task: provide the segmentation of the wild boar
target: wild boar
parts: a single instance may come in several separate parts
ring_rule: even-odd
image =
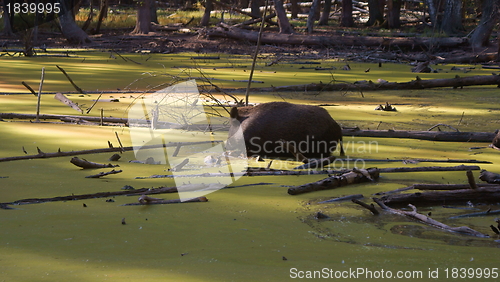
[[[236,132],[241,129],[240,139],[242,135],[246,145],[247,155],[251,156],[255,155],[285,157],[293,156],[279,140],[288,141],[307,158],[322,157],[328,157],[339,145],[341,157],[345,154],[342,145],[342,129],[323,107],[316,106],[295,104],[284,102],[268,102],[256,106],[240,107],[233,107],[230,112],[231,124],[229,132],[228,149],[231,149],[231,144],[243,140],[235,140]]]

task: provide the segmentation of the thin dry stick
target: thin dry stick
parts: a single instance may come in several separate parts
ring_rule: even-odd
[[[55,66],[65,75],[68,80],[77,91],[82,94],[86,94],[85,93],[81,88],[77,86],[66,72],[65,70],[57,65]]]
[[[37,96],[37,94],[26,82],[23,81],[21,82],[23,86],[24,85],[33,95]]]
[[[44,79],[45,72],[45,68],[43,66],[42,68],[42,72],[39,87],[37,98],[37,102],[36,117],[36,122],[40,122],[39,118],[40,110],[41,99],[41,95]]]
[[[117,132],[115,130],[115,134],[118,141],[121,149],[123,153],[125,151],[121,141],[119,137]]]
[[[97,103],[101,97],[103,93],[102,91],[100,94],[93,104],[87,109],[86,113],[89,114],[90,112]]]
[[[265,1],[265,6],[264,11],[262,16],[262,20],[258,36],[256,48],[253,58],[252,65],[246,90],[245,97],[245,106],[248,106],[249,100],[249,93],[255,67],[256,61],[260,47],[262,34],[265,23],[265,18],[267,11],[268,4],[268,0]]]

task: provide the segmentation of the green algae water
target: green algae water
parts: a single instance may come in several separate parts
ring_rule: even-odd
[[[0,210],[0,281],[279,281],[314,278],[366,281],[385,279],[417,281],[448,281],[459,278],[475,281],[493,281],[499,271],[495,252],[498,248],[497,237],[488,227],[495,224],[495,216],[454,219],[448,217],[473,212],[499,209],[498,205],[474,203],[470,206],[416,206],[419,211],[451,226],[469,226],[492,237],[479,238],[450,233],[388,214],[374,216],[368,211],[350,202],[318,204],[326,199],[353,194],[363,194],[368,204],[373,194],[408,186],[414,183],[468,183],[464,172],[383,173],[378,181],[294,196],[286,194],[288,187],[320,180],[325,175],[241,177],[232,185],[241,187],[222,189],[207,195],[209,202],[143,206],[121,206],[137,201],[137,196],[122,196],[13,206],[13,210]],[[463,131],[494,131],[500,124],[498,90],[492,87],[461,89],[446,89],[419,91],[393,91],[360,93],[275,93],[252,95],[251,102],[284,100],[297,103],[322,104],[342,126],[376,129],[425,130],[438,123],[453,125]],[[0,162],[0,202],[102,192],[119,191],[126,185],[139,189],[173,185],[175,181],[165,178],[136,178],[168,173],[168,166],[128,162],[136,159],[133,152],[124,152],[116,163],[123,172],[98,179],[84,177],[107,169],[83,170],[71,164],[68,157]],[[76,58],[57,58],[57,64],[63,67],[82,88],[89,91],[123,89],[143,75],[149,78],[136,81],[133,87],[143,90],[159,84],[168,77],[145,74],[146,70],[164,74],[166,69],[185,74],[188,68],[201,68],[215,78],[245,79],[244,65],[249,66],[248,59],[221,56],[219,60],[193,64],[193,54],[167,55],[129,55],[132,59],[143,64],[118,61],[104,53],[78,53]],[[37,148],[50,152],[106,148],[109,141],[118,147],[117,133],[124,146],[132,146],[128,127],[33,122],[7,119],[0,122],[0,158],[27,154],[37,154]],[[483,169],[499,173],[499,152],[487,147],[487,143],[440,142],[406,139],[345,137],[346,153],[352,159],[475,159],[492,163],[479,165]],[[41,66],[51,67],[55,64],[36,58],[1,59],[0,64],[9,64],[10,71],[2,68],[0,92],[23,92],[19,76],[33,86],[37,83]],[[328,81],[329,73],[320,78],[316,70],[296,70],[300,67],[286,64],[254,78],[269,86]],[[384,64],[384,73],[378,73],[375,65],[351,63],[354,73],[335,72],[348,81],[366,79],[365,75],[402,81],[413,79],[408,66]],[[107,116],[123,117],[138,94],[103,94],[95,109],[102,108]],[[36,97],[29,95],[0,95],[0,112],[34,113]],[[445,166],[457,164],[381,162],[338,163],[336,168]],[[53,114],[80,114],[47,95],[43,95],[41,112]],[[68,91],[71,86],[56,71],[47,73],[45,91]],[[87,108],[99,94],[70,94],[70,98]],[[79,156],[93,162],[107,163],[111,153]],[[397,112],[373,111],[376,106],[387,101],[396,106]],[[176,200],[178,194],[161,194],[154,197]],[[225,86],[242,87],[240,82],[222,81]],[[274,161],[271,168],[296,166]],[[315,219],[317,211],[329,215],[328,219]],[[216,131],[214,137],[224,139],[228,132]],[[452,74],[426,74],[431,79]],[[338,66],[342,63],[332,61],[321,64]],[[120,102],[103,102],[116,97]],[[372,67],[368,75],[362,70]],[[481,74],[477,68],[471,75]],[[98,109],[90,113],[98,117]],[[261,65],[262,72],[270,70]]]

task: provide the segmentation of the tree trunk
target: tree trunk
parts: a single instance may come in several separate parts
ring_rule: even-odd
[[[151,14],[151,22],[158,24],[159,24],[157,13],[157,7],[156,2],[155,0],[151,0],[150,4]]]
[[[328,25],[329,18],[331,9],[332,1],[330,0],[325,0],[324,5],[323,11],[320,19],[318,25]]]
[[[91,39],[88,36],[75,22],[72,10],[73,5],[72,1],[63,0],[59,0],[60,8],[61,10],[59,14],[59,22],[61,31],[63,35],[70,43],[75,44],[90,43]]]
[[[432,27],[433,26],[437,26],[437,15],[436,6],[433,0],[424,0],[425,4],[427,5],[430,18]]]
[[[300,11],[300,6],[298,4],[298,0],[291,0],[291,18],[293,19],[297,19]]]
[[[367,26],[380,25],[384,22],[383,8],[384,6],[384,0],[368,0],[369,14],[369,19],[367,23],[366,24]]]
[[[275,10],[278,18],[278,22],[280,30],[279,33],[282,34],[292,34],[293,32],[293,28],[288,19],[286,15],[286,12],[283,6],[283,2],[280,0],[276,0],[274,1],[275,5]]]
[[[446,0],[444,13],[443,18],[441,25],[441,30],[445,32],[448,35],[452,35],[464,30],[462,23],[462,0]]]
[[[150,7],[151,3],[151,0],[138,0],[137,16],[135,29],[130,33],[133,34],[148,34],[151,30],[151,11]]]
[[[206,0],[205,3],[205,10],[202,18],[200,22],[200,25],[203,26],[209,26],[210,15],[212,10],[213,10],[213,4],[212,0]]]
[[[313,31],[313,27],[315,19],[316,12],[319,7],[319,4],[321,0],[314,0],[312,3],[312,5],[309,12],[307,22],[307,33],[311,34]]]
[[[387,3],[388,10],[387,13],[387,24],[389,29],[395,28],[399,28],[401,26],[400,17],[400,12],[402,1],[403,0],[388,0]]]
[[[343,27],[353,27],[354,25],[354,21],[352,16],[353,6],[352,0],[343,0],[342,3],[341,21],[340,25]]]
[[[259,0],[252,0],[250,4],[251,12],[254,18],[259,18],[261,16],[260,9],[261,1]]]
[[[6,5],[7,3],[7,1],[3,1],[2,9],[3,11],[3,30],[2,34],[8,36],[10,36],[14,34],[13,31],[12,22],[13,22],[11,17],[12,15],[8,13]]]
[[[491,33],[499,18],[499,14],[500,4],[498,0],[485,0],[483,3],[481,20],[479,24],[472,34],[470,40],[472,47],[477,48],[483,47],[488,45]]]

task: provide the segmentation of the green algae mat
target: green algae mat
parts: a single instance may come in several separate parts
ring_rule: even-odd
[[[120,196],[13,206],[10,210],[0,209],[0,281],[282,281],[300,278],[348,279],[361,281],[390,278],[429,281],[445,281],[460,278],[488,281],[498,277],[498,263],[491,254],[498,248],[497,237],[488,227],[495,224],[495,215],[457,219],[449,217],[466,213],[498,209],[497,205],[471,202],[468,206],[416,206],[419,211],[451,226],[468,226],[492,237],[479,238],[454,234],[389,214],[373,215],[367,210],[350,202],[319,204],[326,199],[361,193],[368,204],[373,194],[419,183],[466,184],[465,172],[418,172],[381,174],[379,181],[293,196],[286,194],[289,187],[320,180],[324,175],[242,177],[232,184],[235,188],[222,189],[206,195],[208,202],[142,206],[122,206],[137,201],[138,196]],[[105,116],[126,118],[131,105],[141,94],[128,92],[155,89],[179,76],[184,78],[208,75],[225,87],[245,87],[250,63],[249,58],[222,55],[216,60],[191,59],[199,54],[158,55],[154,54],[124,55],[130,62],[113,53],[83,52],[73,54],[68,58],[1,58],[0,93],[18,93],[0,96],[0,112],[35,113],[37,99],[21,85],[22,80],[37,89],[41,67],[46,67],[44,93],[74,90],[54,65],[62,66],[79,86],[92,94],[69,94],[65,95],[86,109],[105,91],[89,115],[98,116],[102,107]],[[354,92],[295,93],[251,93],[251,102],[284,101],[323,105],[342,126],[369,129],[425,130],[441,122],[465,131],[492,132],[500,127],[500,95],[494,86],[456,89],[369,92],[361,94]],[[175,185],[173,179],[148,177],[168,174],[169,165],[139,163],[133,151],[125,151],[118,161],[112,161],[124,172],[95,179],[85,177],[109,169],[82,169],[70,163],[71,156],[0,162],[0,203],[25,199],[124,191],[123,187],[150,188]],[[440,142],[409,139],[357,137],[344,136],[345,150],[352,162],[336,163],[334,168],[451,166],[456,164],[433,162],[386,162],[382,160],[428,159],[435,160],[459,159],[484,161],[480,168],[499,173],[499,151],[488,148],[488,143]],[[118,147],[117,135],[124,147],[133,145],[130,128],[119,125],[74,124],[47,120],[37,123],[27,120],[4,120],[0,122],[0,158],[38,154],[37,148],[46,153],[107,148],[109,142]],[[317,60],[324,67],[337,67],[329,73],[300,68],[306,64],[283,64],[271,68],[265,66],[266,58],[262,57],[254,80],[265,82],[255,86],[287,85],[336,80],[348,81],[385,79],[391,81],[408,81],[414,78],[409,66],[384,64],[382,72],[375,64],[350,63],[351,72],[339,70],[345,62]],[[53,98],[53,94],[43,94],[40,113],[49,114],[81,115]],[[452,77],[456,75],[449,66],[439,66],[444,72],[421,75],[423,79]],[[78,156],[93,162],[108,163],[113,152]],[[393,104],[398,112],[374,111],[375,107],[386,102]],[[270,168],[292,168],[299,163],[274,161]],[[167,200],[178,199],[177,193],[150,195]],[[213,138],[224,140],[228,131],[213,131]],[[464,75],[491,74],[477,67]],[[250,160],[249,165],[265,167],[269,162]],[[327,219],[314,218],[317,212],[329,215]],[[360,159],[376,159],[380,161],[364,162]],[[193,166],[189,169],[197,174],[200,170]]]

